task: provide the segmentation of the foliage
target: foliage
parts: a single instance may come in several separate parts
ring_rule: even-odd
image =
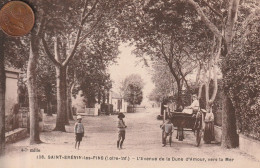
[[[73,74],[71,78],[69,79],[73,79],[73,75],[74,75],[77,86],[74,90],[74,96],[80,90],[82,90],[86,102],[88,106],[93,106],[96,102],[100,103],[100,99],[104,97],[112,86],[112,83],[110,79],[110,76],[107,71],[108,66],[115,62],[116,57],[119,53],[118,49],[119,45],[119,40],[115,31],[108,25],[104,24],[99,31],[95,32],[84,45],[80,49],[75,56],[75,58],[69,65],[69,72]]]
[[[188,90],[189,88],[189,83],[187,80],[187,75],[191,74],[198,64],[198,61],[205,59],[208,55],[208,50],[211,43],[212,34],[195,14],[195,10],[184,2],[178,1],[157,1],[152,0],[148,1],[134,1],[126,8],[124,8],[126,14],[122,16],[126,19],[125,20],[121,19],[120,25],[122,30],[128,33],[125,37],[125,39],[130,40],[136,48],[134,52],[137,56],[143,58],[146,64],[148,60],[163,63],[166,68],[165,68],[172,76],[168,83],[172,86],[171,82],[177,86],[176,92],[178,96],[177,102],[177,106],[182,105],[183,102],[181,97],[182,87],[184,84]],[[156,88],[155,93],[158,97],[158,93],[162,91],[165,92],[165,88],[159,92],[160,88]],[[162,99],[164,93],[161,96],[156,100]]]
[[[27,44],[29,43],[27,37],[15,38],[6,36],[5,39],[4,48],[6,49],[4,50],[6,57],[5,62],[6,66],[14,67],[14,68],[22,70],[25,70],[26,66],[26,62],[28,59],[29,47]]]
[[[158,102],[159,103],[163,101],[163,99],[164,99],[169,96],[173,96],[174,92],[176,88],[174,79],[168,69],[164,62],[160,61],[154,61],[152,64],[151,71],[152,77],[152,81],[155,85],[155,87],[151,92],[149,96],[149,100]]]
[[[8,66],[13,67],[20,70],[19,71],[23,74],[20,75],[19,84],[20,89],[22,89],[20,94],[24,94],[23,95],[19,95],[27,99],[28,99],[28,95],[23,91],[27,91],[26,83],[27,81],[26,73],[25,73],[27,66],[28,55],[29,51],[29,46],[26,44],[29,44],[28,37],[24,37],[16,38],[6,37],[5,48],[5,54],[9,56],[6,58],[5,63]],[[54,95],[56,91],[54,86],[55,84],[55,75],[54,68],[51,64],[50,60],[47,59],[44,55],[43,51],[41,49],[41,53],[38,61],[39,63],[37,67],[37,90],[38,100],[41,102],[45,102],[45,104],[47,100],[47,96]]]
[[[132,105],[136,105],[136,104],[140,105],[143,99],[143,94],[142,90],[144,86],[144,84],[143,80],[140,75],[136,74],[133,74],[126,77],[122,84],[121,91],[122,89],[124,99]]]
[[[6,56],[5,63],[6,67],[12,67],[19,70],[22,74],[20,74],[19,84],[19,97],[23,97],[20,103],[24,105],[28,106],[28,98],[26,82],[27,82],[26,75],[27,64],[29,53],[29,40],[28,36],[21,37],[17,38],[6,36],[4,45],[5,49],[4,52],[7,57]],[[46,102],[48,94],[53,95],[56,91],[53,85],[55,82],[54,78],[55,76],[54,70],[52,66],[51,67],[51,63],[46,57],[45,59],[44,55],[42,51],[39,59],[39,63],[37,67],[37,83],[38,101],[47,103]]]
[[[96,72],[89,73],[85,75],[84,80],[80,82],[80,85],[76,88],[77,92],[78,90],[82,90],[84,98],[85,98],[85,102],[88,107],[93,107],[96,102],[100,101],[101,98],[103,98],[103,96],[106,96],[107,90],[104,88],[111,89],[112,86],[109,74],[105,74],[94,71]]]
[[[119,6],[120,2],[116,0],[80,0],[74,3],[68,0],[62,2],[58,0],[52,3],[48,1],[49,5],[49,9],[44,10],[44,34],[41,38],[42,43],[46,54],[54,64],[56,69],[57,93],[57,117],[55,130],[65,131],[64,119],[68,123],[68,116],[73,117],[70,114],[69,106],[70,98],[70,93],[67,86],[71,87],[74,79],[78,77],[76,73],[77,71],[72,72],[72,76],[68,76],[68,66],[78,53],[82,47],[86,52],[90,51],[89,55],[94,55],[100,57],[103,55],[114,54],[114,47],[111,52],[107,44],[110,42],[107,38],[102,39],[102,33],[111,35],[115,37],[115,36],[111,22]],[[86,94],[90,95],[88,102],[95,103],[95,93],[97,89],[100,97],[101,88],[91,90]],[[85,81],[90,78],[86,78],[80,81],[80,86],[86,91],[86,86],[92,87],[92,81]],[[96,47],[99,49],[92,52],[92,47]],[[96,75],[103,73],[103,68]],[[68,77],[72,77],[69,83]],[[98,79],[93,79],[96,81],[101,81]],[[54,49],[49,45],[53,46],[54,43]],[[112,46],[115,44],[111,42]],[[96,64],[101,63],[97,61]],[[112,40],[117,38],[111,38]],[[89,72],[93,75],[94,73]],[[100,59],[102,64],[102,59]],[[70,92],[71,88],[69,88]]]
[[[232,54],[227,58],[223,64],[223,68],[226,72],[226,76],[224,80],[224,87],[225,91],[228,91],[232,98],[232,101],[235,106],[236,114],[239,120],[238,121],[239,129],[245,134],[250,136],[254,138],[260,139],[260,73],[260,61],[259,57],[260,51],[260,11],[259,7],[254,6],[252,7],[253,4],[248,3],[241,6],[239,17],[239,23],[237,26],[237,32],[234,41],[234,49]]]
[[[41,108],[44,108],[41,106],[45,105],[49,101],[55,100],[56,89],[55,84],[56,86],[55,74],[55,70],[50,60],[46,57],[45,58],[43,52],[39,58],[39,63],[37,69],[38,74],[37,75],[37,92],[38,98]]]

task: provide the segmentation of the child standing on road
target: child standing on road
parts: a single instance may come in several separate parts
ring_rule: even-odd
[[[161,125],[161,127],[163,131],[163,147],[167,146],[166,145],[166,140],[168,135],[169,136],[169,140],[170,144],[171,147],[172,135],[174,129],[173,124],[172,124],[170,119],[169,119]]]
[[[125,137],[125,129],[127,126],[126,127],[124,120],[123,122],[123,118],[126,116],[122,113],[119,113],[118,116],[119,120],[118,121],[118,135],[117,148],[120,149],[118,148],[122,149],[122,147]]]
[[[84,137],[84,127],[82,123],[81,124],[82,118],[79,114],[77,117],[77,122],[75,123],[74,130],[76,137],[75,149],[76,149],[78,143],[78,148],[79,150],[80,143],[82,140],[83,135]]]

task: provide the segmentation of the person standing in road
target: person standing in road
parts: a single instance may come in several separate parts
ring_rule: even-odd
[[[80,143],[82,140],[83,135],[84,137],[84,127],[82,123],[81,124],[82,118],[79,114],[77,117],[77,122],[75,123],[74,130],[76,136],[75,149],[76,149],[78,143],[78,148],[79,150]]]
[[[168,117],[167,121],[162,124],[161,127],[163,131],[163,147],[167,146],[166,145],[166,140],[168,135],[169,136],[169,140],[170,144],[171,147],[172,138],[172,134],[174,129],[173,124],[172,124],[170,119]]]
[[[205,125],[204,132],[204,136],[203,138],[205,143],[208,144],[215,140],[214,129],[214,115],[211,109],[209,112],[206,112],[205,119],[204,118]]]
[[[117,147],[118,149],[122,149],[122,146],[125,139],[125,130],[127,127],[125,124],[124,120],[122,119],[126,116],[122,113],[119,113],[118,116],[118,120],[119,118],[118,123],[118,127],[117,125],[118,129],[118,134]]]

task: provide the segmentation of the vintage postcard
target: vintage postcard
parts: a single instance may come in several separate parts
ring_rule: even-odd
[[[260,4],[258,0],[85,0],[1,0],[0,5],[0,158],[0,168],[23,168],[124,167],[130,168],[155,167],[194,168],[202,167],[217,168],[260,168],[260,61],[259,57],[260,45]]]

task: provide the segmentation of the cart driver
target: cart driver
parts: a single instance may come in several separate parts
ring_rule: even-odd
[[[185,108],[183,111],[185,113],[186,113],[190,114],[198,112],[199,108],[199,103],[198,98],[196,94],[195,93],[192,97],[193,101],[191,105],[186,107]]]

